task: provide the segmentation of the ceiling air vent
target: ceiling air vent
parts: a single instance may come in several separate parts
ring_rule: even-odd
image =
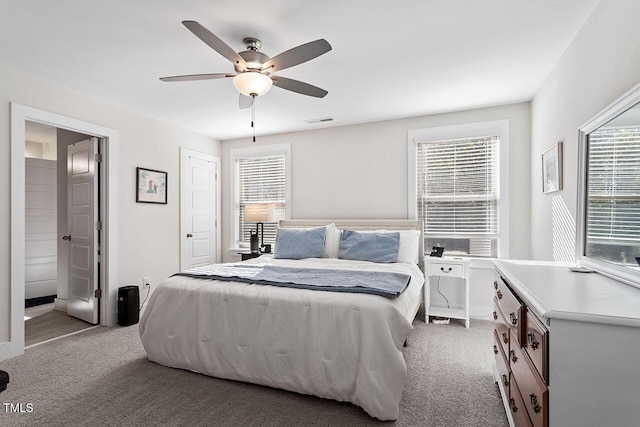
[[[323,118],[311,119],[305,120],[306,123],[311,124],[328,122],[333,121],[333,118],[329,117],[325,117],[327,118]]]

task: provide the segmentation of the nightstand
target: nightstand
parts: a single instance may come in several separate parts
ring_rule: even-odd
[[[469,260],[460,258],[444,257],[424,257],[424,263],[425,285],[424,294],[425,322],[429,323],[429,316],[435,316],[465,320],[465,327],[469,328]],[[435,306],[431,305],[431,297],[432,277],[436,280],[442,277],[449,277],[461,279],[462,284],[464,288],[464,300],[462,306],[446,307]]]
[[[245,261],[250,259],[259,257],[262,253],[242,252],[238,252],[239,255],[241,255],[241,261]]]

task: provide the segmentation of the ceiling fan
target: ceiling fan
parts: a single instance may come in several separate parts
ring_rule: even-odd
[[[273,75],[274,72],[280,71],[308,61],[324,54],[332,49],[331,45],[324,39],[316,40],[290,49],[271,58],[258,50],[262,47],[261,41],[252,37],[248,37],[243,40],[247,50],[237,53],[223,41],[197,22],[188,20],[182,22],[190,31],[210,47],[233,63],[236,73],[212,73],[161,77],[160,80],[166,82],[174,82],[229,78],[233,78],[233,84],[240,93],[239,108],[248,108],[252,106],[255,98],[268,92],[273,85],[283,89],[309,96],[321,98],[328,94],[327,90],[293,79]]]

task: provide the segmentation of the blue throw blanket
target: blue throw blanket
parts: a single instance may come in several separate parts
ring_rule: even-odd
[[[405,290],[411,279],[410,275],[400,273],[350,270],[341,270],[306,268],[236,264],[215,264],[183,271],[174,275],[198,278],[208,278],[214,280],[233,281],[256,284],[299,288],[315,290],[374,294],[389,298],[396,298]]]

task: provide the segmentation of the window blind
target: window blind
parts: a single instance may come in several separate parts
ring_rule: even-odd
[[[285,219],[286,190],[285,181],[285,155],[270,155],[272,156],[250,157],[236,159],[236,181],[237,185],[236,212],[237,230],[239,231],[238,240],[239,245],[244,246],[249,244],[251,230],[257,230],[256,222],[245,222],[245,204],[262,203],[270,203],[275,205],[275,221],[271,223],[264,223],[264,244],[274,244],[278,220]]]
[[[422,221],[427,241],[425,247],[429,249],[431,241],[461,239],[467,241],[457,251],[478,256],[495,256],[498,233],[499,189],[499,135],[448,140],[417,142],[417,158],[418,218]]]
[[[597,130],[589,135],[588,165],[587,238],[600,243],[617,244],[628,244],[633,241],[636,246],[640,243],[640,224],[637,220],[640,216],[640,127],[629,128],[608,128]]]

